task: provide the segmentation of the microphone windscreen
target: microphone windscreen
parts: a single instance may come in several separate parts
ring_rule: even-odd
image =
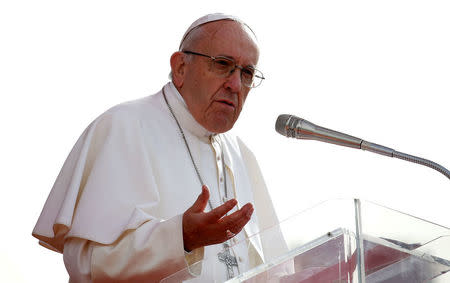
[[[288,121],[292,115],[284,114],[280,114],[276,121],[275,128],[275,129],[278,133],[284,136],[287,136],[287,132],[286,127]]]

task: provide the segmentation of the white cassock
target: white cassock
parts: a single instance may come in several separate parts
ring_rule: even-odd
[[[184,253],[182,231],[182,215],[195,201],[201,191],[201,186],[181,135],[160,91],[154,95],[113,107],[91,123],[78,140],[67,159],[47,200],[33,232],[42,245],[64,254],[64,261],[72,282],[100,282],[104,281],[145,282],[157,282],[178,271],[179,278],[193,282],[225,281],[226,266],[218,260],[217,255],[222,249],[222,245],[209,246],[195,250],[190,254]],[[164,87],[168,101],[183,129],[194,159],[205,182],[209,188],[213,207],[219,206],[224,200],[224,180],[228,185],[228,198],[236,197],[239,209],[248,202],[253,203],[255,210],[250,221],[234,239],[247,245],[237,245],[231,250],[238,260],[237,272],[241,273],[262,262],[283,253],[285,246],[281,238],[276,240],[271,237],[253,237],[246,241],[247,237],[278,223],[271,201],[255,158],[241,140],[228,133],[216,135],[209,132],[196,122],[188,111],[183,99],[171,82]],[[204,259],[200,276],[187,268],[196,261]],[[225,172],[221,169],[221,156],[214,147],[221,143]]]

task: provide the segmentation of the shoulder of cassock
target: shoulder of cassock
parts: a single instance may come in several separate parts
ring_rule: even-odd
[[[162,97],[150,96],[142,99],[117,105],[101,115],[90,124],[77,141],[65,162],[58,176],[46,202],[33,232],[33,236],[37,237],[44,246],[62,253],[65,239],[69,237],[78,237],[106,244],[114,242],[121,234],[127,230],[136,228],[144,222],[152,219],[151,215],[144,215],[139,208],[140,205],[155,205],[159,199],[158,192],[155,187],[151,164],[148,159],[143,134],[143,118],[150,114],[156,118],[145,122],[153,124],[155,132],[166,122],[157,119],[165,116],[156,114],[162,111],[157,100]]]
[[[32,234],[40,240],[41,245],[62,253],[65,239],[72,237],[82,238],[103,244],[110,244],[117,240],[125,231],[135,229],[148,220],[159,221],[164,220],[161,215],[147,213],[149,207],[157,207],[160,198],[153,170],[154,163],[150,159],[144,135],[150,131],[156,135],[177,134],[176,129],[171,126],[174,122],[165,107],[161,93],[116,106],[105,112],[92,122],[79,138],[65,162],[56,180]],[[235,165],[241,163],[245,168],[237,173],[243,172],[252,184],[252,194],[258,214],[259,228],[252,228],[249,234],[257,232],[257,230],[275,225],[277,220],[272,208],[272,204],[265,187],[259,168],[253,155],[240,139],[227,132],[225,146],[229,156],[233,157]],[[164,147],[179,146],[179,140],[175,140],[173,144],[167,144],[168,139],[154,138],[151,145]]]

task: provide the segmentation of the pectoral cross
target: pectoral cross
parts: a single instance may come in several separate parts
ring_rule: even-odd
[[[237,262],[236,257],[231,255],[229,248],[229,246],[226,242],[222,245],[224,246],[224,250],[222,252],[218,253],[218,257],[219,261],[221,261],[226,265],[227,269],[227,279],[230,279],[234,277],[234,273],[233,266],[238,266]]]

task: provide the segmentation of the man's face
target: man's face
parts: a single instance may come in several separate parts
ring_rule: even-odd
[[[182,84],[177,87],[184,99],[190,112],[199,124],[211,132],[220,133],[225,132],[231,129],[238,118],[250,88],[242,84],[241,79],[241,70],[237,69],[227,77],[222,77],[218,75],[211,70],[211,59],[200,56],[183,54],[183,56],[194,56],[186,64],[185,71]],[[244,66],[256,66],[258,61],[259,53],[257,46],[253,40],[241,26],[241,25],[233,21],[219,21],[207,24],[203,27],[207,35],[202,38],[190,51],[196,52],[213,56],[224,56],[233,59],[237,65]]]

